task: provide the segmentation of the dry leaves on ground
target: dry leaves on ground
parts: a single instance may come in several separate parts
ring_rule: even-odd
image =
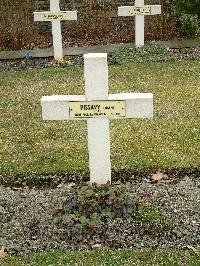
[[[168,180],[169,178],[167,175],[162,173],[163,172],[157,171],[155,175],[154,173],[151,178],[153,181],[157,181],[158,182],[162,180]]]

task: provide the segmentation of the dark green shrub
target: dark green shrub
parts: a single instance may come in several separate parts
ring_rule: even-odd
[[[197,15],[187,14],[182,14],[179,18],[178,22],[179,28],[179,32],[182,38],[183,37],[198,36],[200,33],[200,27],[198,17]]]
[[[179,15],[186,14],[190,14],[197,15],[200,20],[200,5],[199,0],[176,0],[175,3],[177,8],[177,12]]]
[[[178,30],[180,36],[183,37],[192,37],[199,35],[200,27],[200,4],[199,0],[163,0],[163,4],[164,6],[170,13],[174,13],[177,19],[177,32]]]
[[[196,14],[199,18],[200,20],[200,9],[199,0],[163,0],[162,2],[162,6],[166,9],[172,13],[174,13],[179,16],[182,14],[191,14],[195,15]]]

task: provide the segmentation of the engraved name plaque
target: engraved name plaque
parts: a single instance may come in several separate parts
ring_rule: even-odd
[[[55,13],[53,12],[54,13],[50,12],[44,12],[43,15],[43,21],[63,21],[68,19],[68,15],[66,11],[65,13],[64,11],[62,12]]]
[[[150,15],[151,13],[151,7],[147,7],[149,6],[145,7],[133,7],[129,9],[129,14],[132,15]]]
[[[71,119],[80,118],[108,118],[125,117],[126,115],[126,102],[124,101],[111,101],[107,100],[109,101],[97,101],[77,102],[69,102],[69,107],[70,117]]]

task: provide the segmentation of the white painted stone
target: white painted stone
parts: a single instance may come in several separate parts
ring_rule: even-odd
[[[110,150],[110,141],[109,122],[108,118],[98,118],[94,119],[90,119],[87,121],[88,135],[89,164],[90,172],[90,183],[105,184],[108,182],[112,183],[111,182],[111,173]],[[107,58],[107,54],[85,54],[84,57],[84,66],[85,86],[86,100],[108,100],[108,73]]]
[[[87,120],[88,136],[89,163],[90,173],[90,183],[104,184],[111,181],[110,143],[109,122],[109,118],[70,118],[70,103],[77,102],[82,102],[87,105],[89,103],[96,101],[100,103],[110,101],[112,106],[113,101],[124,101],[125,105],[125,117],[115,117],[112,119],[137,118],[153,118],[153,93],[128,93],[108,94],[108,75],[107,54],[86,54],[84,57],[85,92],[86,95],[67,95],[43,96],[41,100],[42,106],[42,115],[44,120]]]
[[[118,10],[118,15],[121,16],[128,16],[145,15],[156,15],[161,14],[161,5],[145,5],[145,6],[141,8],[142,7],[131,6],[127,6],[119,7]]]
[[[87,118],[70,118],[69,106],[69,102],[73,102],[88,101],[84,95],[62,95],[60,96],[43,96],[41,100],[42,104],[42,115],[44,120],[50,120],[54,121],[59,120],[87,120]],[[109,101],[117,100],[121,100],[126,102],[126,118],[149,118],[153,117],[153,93],[120,93],[118,94],[111,94],[107,97]],[[125,118],[116,117],[115,119],[123,119]]]
[[[59,0],[50,0],[50,12],[34,12],[34,21],[51,21],[52,25],[53,44],[54,50],[54,56],[55,60],[57,60],[62,61],[63,59],[62,37],[61,29],[61,25],[60,21],[69,20],[77,20],[77,11],[60,11],[59,2]]]
[[[119,7],[118,10],[118,15],[121,16],[135,16],[135,43],[136,47],[139,47],[144,45],[144,26],[145,28],[144,20],[144,16],[147,15],[156,15],[161,14],[161,5],[144,5],[144,0],[135,0],[135,6],[127,6]]]

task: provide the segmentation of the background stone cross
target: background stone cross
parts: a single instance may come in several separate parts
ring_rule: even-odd
[[[60,11],[59,2],[59,0],[50,0],[50,13],[49,11],[45,12],[34,12],[34,20],[37,21],[48,21],[52,22],[52,32],[53,38],[54,56],[55,60],[62,61],[63,59],[62,37],[61,28],[61,21],[70,20],[77,20],[77,11]]]
[[[147,15],[154,15],[161,14],[161,5],[144,5],[144,0],[135,0],[135,6],[127,6],[119,7],[118,10],[118,15],[121,16],[135,16],[135,43],[136,47],[139,47],[144,45],[144,26],[145,28],[144,21],[144,16]]]

